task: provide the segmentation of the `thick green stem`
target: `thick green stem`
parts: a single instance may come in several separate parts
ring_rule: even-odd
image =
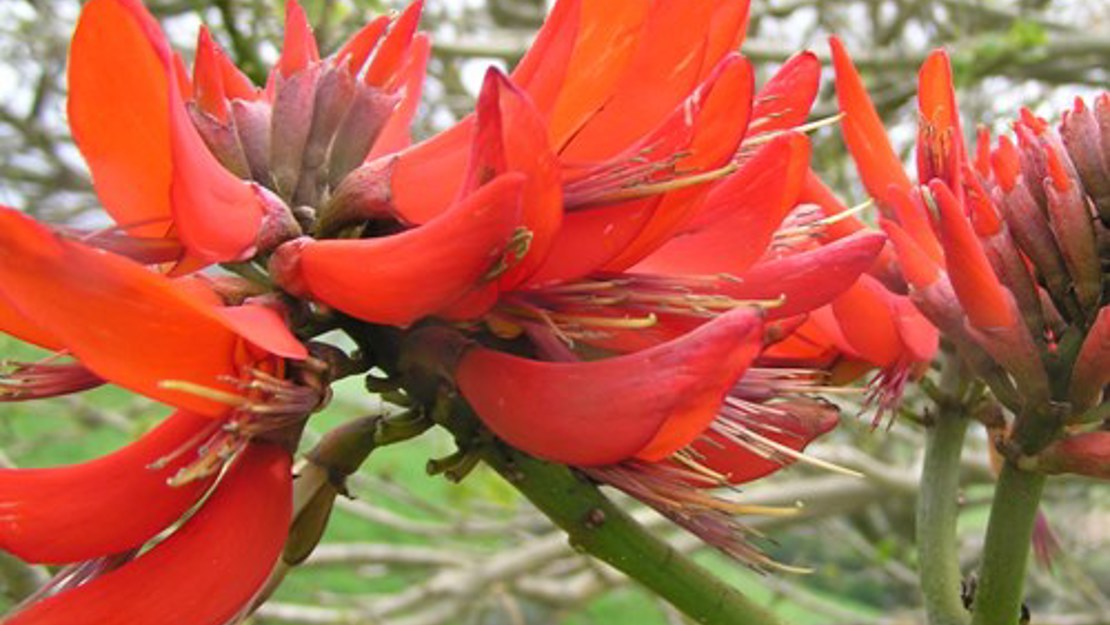
[[[1046,479],[1044,475],[1023,471],[1008,461],[1003,467],[994,496],[985,542],[978,586],[973,607],[972,625],[1017,625],[1020,617],[1024,583],[1038,506]]]
[[[958,496],[960,469],[960,458],[968,422],[961,414],[941,414],[927,431],[925,454],[917,506],[916,532],[919,556],[919,572],[927,617],[930,625],[966,625],[971,617],[963,603],[960,590],[961,576],[956,545],[957,538]]]
[[[669,602],[697,623],[708,625],[781,625],[780,620],[733,587],[727,584],[648,531],[608,499],[593,485],[564,467],[543,462],[497,444],[483,445],[482,459],[507,480],[566,533],[575,548],[609,563]]]

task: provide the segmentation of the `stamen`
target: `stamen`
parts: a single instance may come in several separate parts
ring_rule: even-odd
[[[741,149],[745,151],[750,147],[761,145],[769,142],[780,136],[789,132],[797,132],[806,133],[839,123],[845,114],[842,112],[831,116],[823,118],[791,128],[769,132],[755,136],[743,142]]]

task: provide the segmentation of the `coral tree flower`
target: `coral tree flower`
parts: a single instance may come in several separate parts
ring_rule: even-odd
[[[902,171],[861,82],[841,44],[833,40],[838,94],[846,116],[843,133],[868,189],[884,209],[883,227],[892,239],[914,303],[956,347],[1003,401],[1019,415],[1014,430],[1019,441],[1044,440],[1060,434],[1058,418],[1046,416],[1048,402],[1070,403],[1070,424],[1084,421],[1084,413],[1099,403],[1107,380],[1105,268],[1107,231],[1105,204],[1110,158],[1110,95],[1100,94],[1092,108],[1079,98],[1056,129],[1025,109],[1013,126],[1017,142],[1003,135],[994,149],[986,129],[980,130],[978,147],[972,155],[964,144],[947,55],[939,50],[928,57],[919,74],[919,123],[917,161],[919,186],[914,186]],[[1071,381],[1069,388],[1053,388],[1051,376]]]
[[[353,225],[387,215],[407,229],[400,234],[359,240],[290,242],[278,250],[278,281],[366,321],[406,325],[432,315],[455,325],[445,340],[442,326],[414,330],[406,347],[412,363],[438,362],[485,424],[509,444],[545,459],[572,465],[649,503],[727,552],[764,566],[768,561],[746,544],[730,514],[744,509],[699,490],[757,479],[797,459],[807,444],[836,425],[837,411],[809,393],[825,379],[822,371],[778,368],[761,360],[765,344],[778,341],[848,289],[873,265],[886,236],[864,231],[821,245],[826,224],[800,203],[808,172],[809,140],[794,128],[803,124],[816,94],[820,65],[812,54],[797,55],[757,92],[748,61],[732,50],[742,41],[748,3],[611,3],[569,0],[558,3],[532,49],[511,76],[488,72],[473,116],[424,143],[365,166],[331,209]],[[456,234],[424,263],[416,239],[442,240],[439,230],[478,195],[514,180],[512,235],[497,249],[474,233]],[[396,289],[455,273],[433,268],[467,263],[485,251],[485,273],[478,282],[460,277],[441,299],[397,314]],[[400,285],[359,283],[355,268],[391,263],[411,273]],[[450,184],[422,185],[416,181],[433,176]]]
[[[157,249],[161,260],[182,260],[181,272],[209,263],[246,260],[301,231],[288,206],[313,205],[369,155],[399,149],[408,143],[407,128],[418,102],[429,45],[426,36],[414,34],[420,2],[392,22],[384,16],[366,26],[332,57],[320,59],[302,9],[292,0],[288,6],[284,52],[265,89],[254,87],[202,28],[191,79],[156,23],[139,0],[92,0],[83,8],[70,50],[68,113],[76,143],[88,162],[99,198],[121,229],[134,238],[122,245],[134,254]]]
[[[6,622],[35,624],[91,619],[99,622],[126,613],[130,623],[161,623],[167,614],[191,614],[190,622],[222,623],[247,602],[265,578],[284,541],[289,515],[290,457],[281,432],[302,422],[320,400],[319,391],[287,378],[308,353],[273,309],[252,304],[227,307],[202,277],[171,279],[125,258],[63,237],[11,208],[0,208],[0,305],[4,331],[74,358],[74,367],[174,407],[177,412],[138,441],[98,460],[66,467],[0,470],[0,547],[30,562],[79,563],[127,553],[126,561],[155,536],[178,521],[214,487],[214,494],[163,542],[119,568],[33,604]],[[219,591],[197,595],[179,581],[184,570],[223,561],[219,575],[208,576]],[[159,580],[174,592],[138,593],[138,589]],[[222,478],[216,476],[230,459],[231,467]]]

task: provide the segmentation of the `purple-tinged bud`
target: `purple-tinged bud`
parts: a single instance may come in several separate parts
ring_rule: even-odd
[[[270,183],[270,165],[272,110],[268,102],[260,101],[233,100],[231,104],[232,117],[239,136],[239,141],[249,167],[249,178],[266,184]]]
[[[1014,239],[1023,251],[1031,260],[1054,298],[1060,302],[1068,302],[1071,297],[1068,272],[1045,214],[1037,204],[1022,176],[1018,176],[1009,190],[1005,190],[1001,186],[994,191],[994,203],[1000,207],[1000,211]]]
[[[1007,228],[1003,227],[996,234],[980,238],[989,261],[999,279],[1013,294],[1026,325],[1038,336],[1045,326],[1040,297],[1035,283],[1024,258],[1012,238]]]
[[[331,188],[337,188],[348,174],[363,164],[400,100],[397,94],[389,94],[376,87],[360,83],[353,103],[349,108],[336,133],[330,149],[328,168],[328,183]]]
[[[1104,307],[1100,311],[1083,342],[1076,359],[1069,388],[1069,397],[1073,410],[1073,414],[1077,416],[1098,404],[1102,397],[1104,389],[1110,382],[1110,307]]]
[[[1023,459],[1021,463],[1026,467],[1042,472],[1052,474],[1068,473],[1087,476],[1105,480],[1110,478],[1110,431],[1094,431],[1069,436],[1052,444],[1036,456]]]
[[[299,224],[288,206],[275,194],[259,184],[253,183],[252,188],[259,200],[263,212],[256,245],[258,253],[265,253],[277,247],[286,241],[299,237],[303,234]]]
[[[1063,258],[1071,276],[1075,293],[1085,317],[1092,316],[1100,304],[1102,288],[1102,275],[1091,215],[1086,197],[1076,180],[1067,174],[1063,164],[1066,154],[1056,152],[1051,148],[1047,148],[1045,154],[1050,176],[1044,180],[1044,186],[1050,222]]]
[[[250,168],[239,138],[233,119],[229,117],[227,123],[223,123],[217,118],[203,111],[194,103],[189,103],[187,107],[194,125],[210,151],[225,168],[236,176],[243,179],[250,178]]]
[[[1077,97],[1073,109],[1065,112],[1060,128],[1060,132],[1068,153],[1088,194],[1093,200],[1103,221],[1110,221],[1110,165],[1101,150],[1098,122],[1093,111],[1087,107],[1082,99]]]
[[[1029,189],[1038,206],[1043,210],[1047,201],[1040,185],[1032,182],[1043,180],[1048,174],[1041,145],[1036,128],[1025,123],[1026,116],[1022,115],[1024,120],[1014,123],[1013,128],[1018,139],[1020,167],[1025,180],[1030,182]],[[1024,108],[1023,114],[1028,112]]]
[[[1104,160],[1110,167],[1110,93],[1104,92],[1097,97],[1095,103],[1095,115],[1099,128],[1099,137],[1101,152]]]
[[[348,224],[378,218],[396,216],[393,207],[392,176],[396,161],[396,157],[388,156],[363,165],[346,176],[320,214],[316,226],[316,236],[321,238],[334,233]]]
[[[326,67],[318,81],[310,133],[305,146],[301,167],[300,182],[294,197],[294,203],[316,206],[327,177],[321,169],[326,163],[329,149],[336,132],[350,107],[355,95],[357,80],[344,69],[331,67]]]
[[[1035,404],[1046,402],[1050,396],[1049,381],[1039,349],[1028,328],[1024,323],[1015,323],[1010,325],[986,328],[977,328],[966,322],[965,326],[968,332],[991,358],[1009,372],[1017,387],[1028,402]],[[1007,290],[1003,294],[1012,301],[1013,297]],[[1016,308],[1016,302],[1010,304]]]
[[[290,200],[296,191],[301,172],[304,155],[311,130],[317,91],[322,65],[314,63],[287,77],[279,75],[276,79],[271,125],[271,137],[270,166],[273,183],[279,194]]]

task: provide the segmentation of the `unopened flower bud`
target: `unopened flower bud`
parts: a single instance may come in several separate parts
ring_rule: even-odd
[[[1105,480],[1110,478],[1110,431],[1095,431],[1070,436],[1052,444],[1033,459],[1031,463],[1037,470],[1051,474],[1069,473],[1087,476]]]
[[[1103,220],[1110,221],[1110,165],[1105,158],[1100,145],[1099,125],[1094,113],[1081,98],[1077,97],[1073,108],[1065,113],[1060,129],[1061,135],[1071,160],[1075,165],[1084,187],[1095,203]]]

